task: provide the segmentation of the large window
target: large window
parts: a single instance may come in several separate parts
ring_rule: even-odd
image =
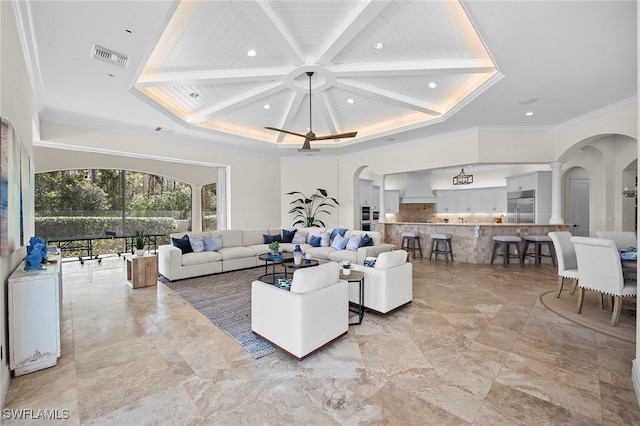
[[[107,232],[114,232],[118,234],[131,234],[137,232],[168,234],[176,231],[185,231],[191,229],[191,187],[187,184],[160,176],[120,170],[70,170],[35,174],[35,234],[44,238],[59,237],[103,235]],[[215,184],[204,186],[202,194],[203,224],[210,230],[216,228],[216,197]],[[120,242],[110,241],[112,251],[118,251]]]

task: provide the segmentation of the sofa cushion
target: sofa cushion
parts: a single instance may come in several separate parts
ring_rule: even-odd
[[[218,262],[222,260],[222,256],[218,252],[212,251],[206,251],[198,253],[190,253],[182,255],[182,266],[190,266],[210,263],[213,262]]]
[[[335,248],[337,250],[344,250],[346,247],[349,240],[341,235],[337,234],[335,238],[333,240],[331,247]]]
[[[192,248],[190,243],[189,236],[185,234],[182,238],[173,238],[172,236],[172,243],[174,246],[179,248],[182,252],[182,254],[190,253],[193,252]]]
[[[331,247],[311,247],[306,250],[305,249],[305,254],[311,254],[312,258],[317,259],[329,260],[328,254],[337,250]]]
[[[264,243],[264,235],[273,235],[268,228],[260,228],[256,229],[242,229],[242,241],[241,245],[246,247],[251,245]],[[279,236],[279,231],[277,233]]]
[[[289,230],[283,229],[282,232],[282,242],[285,243],[291,243],[295,235],[296,231],[295,229],[293,230]]]
[[[299,269],[294,272],[290,290],[293,293],[304,293],[312,291],[334,284],[339,281],[339,270],[340,268],[336,263],[330,262],[314,267]]]
[[[223,248],[232,247],[243,247],[243,230],[218,230],[211,233],[212,237],[222,236]],[[261,233],[259,234],[260,238],[258,242],[262,242]]]
[[[205,250],[208,251],[216,251],[222,248],[222,236],[214,238],[203,237],[203,241],[205,245]]]
[[[222,256],[222,260],[229,260],[246,258],[255,257],[257,253],[252,249],[248,247],[243,247],[239,246],[237,247],[224,247],[218,251]]]
[[[357,252],[349,250],[335,250],[327,255],[330,261],[337,262],[348,261],[353,264],[357,264],[358,259],[357,258]]]
[[[402,265],[402,264],[406,263],[407,256],[407,252],[403,250],[394,250],[394,251],[379,253],[375,266],[376,269],[386,269]]]

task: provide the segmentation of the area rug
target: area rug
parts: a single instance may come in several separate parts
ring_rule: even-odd
[[[556,298],[556,291],[552,291],[545,293],[540,296],[540,300],[543,305],[555,313],[568,320],[598,332],[629,342],[634,343],[636,332],[636,298],[624,298],[619,321],[616,327],[609,326],[612,312],[608,309],[599,309],[596,292],[586,291],[581,315],[576,313],[577,297],[577,292],[573,295],[570,294],[569,289],[561,292],[560,298]]]
[[[165,280],[161,281],[183,298],[213,323],[237,342],[256,359],[275,352],[275,348],[268,342],[260,337],[253,334],[251,330],[251,282],[264,273],[264,268],[252,268],[243,270],[223,273],[172,282]]]

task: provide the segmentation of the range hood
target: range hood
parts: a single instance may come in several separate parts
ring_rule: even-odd
[[[431,188],[431,171],[418,171],[416,172],[410,172],[405,174],[405,185],[404,192],[400,198],[400,202],[405,204],[412,203],[436,203],[437,199]]]

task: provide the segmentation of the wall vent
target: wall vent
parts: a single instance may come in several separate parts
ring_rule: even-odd
[[[126,67],[128,60],[128,56],[94,44],[92,46],[92,57],[103,61],[123,67]]]

